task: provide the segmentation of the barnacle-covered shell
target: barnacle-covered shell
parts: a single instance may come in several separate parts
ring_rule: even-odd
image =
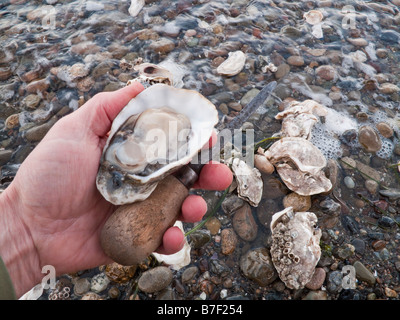
[[[113,122],[109,137],[103,151],[99,170],[96,181],[97,187],[106,200],[117,205],[129,203],[146,199],[153,191],[161,179],[189,162],[208,141],[218,120],[218,114],[214,105],[208,100],[196,91],[176,88],[163,84],[154,84],[132,99],[128,104],[118,115]]]
[[[321,230],[316,228],[317,218],[315,214],[311,212],[298,212],[294,213],[292,207],[289,207],[284,210],[274,214],[270,226],[272,234],[272,243],[270,251],[272,261],[277,271],[280,278],[288,288],[295,289],[303,288],[311,279],[321,255],[321,250],[319,244],[321,234]]]
[[[257,168],[252,168],[244,161],[238,158],[234,158],[232,162],[232,166],[231,167],[236,179],[238,185],[237,188],[239,198],[243,199],[249,202],[252,206],[257,207],[262,198],[263,186],[263,181],[261,177],[261,174]]]
[[[323,169],[326,165],[326,159],[319,149],[306,139],[297,137],[284,137],[272,145],[265,153],[266,157],[275,167],[282,180],[290,190],[304,196],[322,193],[330,191],[332,187],[330,180],[324,174]]]
[[[229,76],[233,76],[239,73],[240,73],[244,66],[246,61],[246,55],[241,51],[239,50],[234,52],[230,52],[228,58],[222,63],[218,66],[217,71],[218,74]]]
[[[302,102],[294,101],[293,100],[287,109],[277,114],[275,118],[279,120],[282,119],[281,135],[284,137],[301,137],[307,139],[311,139],[311,132],[314,125],[318,120],[318,116],[327,116],[327,110],[324,106],[313,100],[306,100]]]

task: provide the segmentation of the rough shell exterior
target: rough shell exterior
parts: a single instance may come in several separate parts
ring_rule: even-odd
[[[294,213],[292,208],[290,207],[284,210],[274,214],[271,222],[272,242],[270,252],[272,260],[280,278],[288,288],[295,289],[301,289],[310,281],[321,255],[321,250],[319,244],[321,236],[321,230],[316,228],[317,218],[315,214],[311,212],[298,212]]]
[[[318,120],[318,116],[327,116],[327,109],[322,105],[312,100],[306,100],[302,102],[295,101],[291,103],[287,109],[277,114],[275,118],[279,120],[282,119],[281,135],[284,137],[301,137],[307,139],[311,139],[311,130],[314,125]]]
[[[307,22],[308,23],[312,25],[315,25],[320,23],[323,19],[323,15],[321,11],[317,10],[311,10],[307,12],[303,14],[303,16]]]
[[[228,58],[223,63],[218,66],[217,71],[218,74],[229,76],[233,76],[239,73],[240,73],[244,66],[246,61],[246,55],[241,51],[239,50],[234,52],[230,52]]]
[[[289,189],[301,195],[306,196],[327,192],[332,189],[332,185],[330,181],[325,175],[323,169],[326,165],[326,159],[319,149],[306,139],[295,137],[284,137],[272,145],[265,153],[266,157],[275,167],[282,180]]]
[[[156,187],[158,182],[165,177],[189,162],[208,141],[212,133],[214,127],[218,121],[218,112],[213,104],[196,91],[176,88],[163,84],[155,84],[143,91],[129,102],[114,120],[112,126],[109,137],[103,151],[99,170],[96,181],[97,187],[106,200],[116,205],[131,203],[146,199]],[[190,119],[191,129],[190,134],[187,139],[188,150],[185,156],[164,165],[154,171],[143,173],[133,173],[126,168],[127,166],[123,167],[115,161],[113,156],[114,152],[109,156],[108,149],[114,143],[124,143],[124,140],[119,139],[113,140],[114,135],[118,134],[120,129],[131,116],[139,114],[148,109],[155,109],[168,107],[168,108]],[[118,146],[113,145],[113,150],[117,150]]]
[[[236,178],[238,186],[238,196],[243,199],[249,202],[252,206],[257,207],[262,198],[263,188],[263,181],[261,177],[261,174],[258,169],[252,168],[241,159],[235,158],[232,163],[232,170]]]
[[[149,63],[142,63],[134,67],[134,70],[138,72],[139,74],[137,78],[128,81],[127,85],[131,84],[134,81],[138,81],[142,83],[146,87],[153,84],[160,83],[166,84],[171,86],[173,82],[173,76],[170,71],[155,64]]]

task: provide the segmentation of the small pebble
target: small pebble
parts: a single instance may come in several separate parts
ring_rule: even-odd
[[[91,291],[95,292],[96,293],[100,293],[105,290],[110,282],[110,281],[106,275],[107,274],[101,273],[96,275],[91,279],[91,285],[90,287]]]
[[[304,63],[304,59],[300,56],[290,56],[289,58],[288,56],[287,63],[290,65],[300,67],[298,66],[303,66],[305,62]]]
[[[316,290],[320,289],[324,282],[326,277],[326,273],[324,269],[322,268],[316,268],[313,275],[311,279],[305,286],[307,288],[311,290]]]
[[[355,183],[353,179],[349,176],[347,176],[344,178],[344,182],[347,188],[352,189],[356,188],[355,187]]]

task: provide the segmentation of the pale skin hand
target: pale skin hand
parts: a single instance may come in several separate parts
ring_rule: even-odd
[[[97,190],[95,183],[100,158],[112,121],[129,100],[142,91],[143,87],[139,84],[134,84],[115,92],[98,94],[75,112],[59,120],[22,164],[13,182],[0,196],[0,255],[6,264],[13,282],[18,297],[40,282],[43,276],[40,269],[45,265],[51,265],[55,267],[57,274],[62,274],[90,268],[112,262],[104,253],[100,246],[99,235],[106,220],[115,210],[115,206],[107,202]],[[222,190],[228,187],[232,180],[232,173],[225,165],[213,163],[204,167],[196,186],[203,189]],[[191,195],[182,204],[182,220],[189,222],[199,221],[206,212],[207,208],[205,201],[199,196]],[[178,228],[172,227],[165,232],[162,246],[158,249],[159,253],[170,254],[179,251],[183,244],[184,236]]]

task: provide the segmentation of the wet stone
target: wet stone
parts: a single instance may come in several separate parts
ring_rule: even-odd
[[[299,56],[290,56],[289,58],[288,56],[287,62],[289,65],[296,66],[302,66],[304,65],[304,61],[303,57]]]
[[[240,260],[240,268],[246,277],[256,282],[261,286],[265,286],[271,283],[277,279],[278,275],[274,267],[268,251],[267,249],[263,248],[257,248],[249,251],[242,256]]]
[[[168,267],[160,266],[149,270],[143,273],[140,277],[138,281],[138,286],[141,291],[148,293],[153,293],[164,289],[169,286],[172,280],[173,276],[172,271]]]
[[[13,151],[11,150],[0,150],[0,166],[1,166],[7,163],[10,159],[13,153]]]
[[[356,261],[353,265],[355,269],[356,272],[356,276],[359,280],[364,281],[371,285],[375,284],[376,280],[374,276],[360,261]]]
[[[378,221],[378,225],[384,228],[393,228],[397,226],[397,224],[395,220],[388,216],[382,216]]]
[[[358,138],[359,142],[364,148],[367,152],[376,152],[380,150],[382,146],[382,142],[379,136],[375,130],[370,126],[369,125],[365,125],[360,128],[358,134]]]
[[[41,140],[47,133],[55,123],[56,119],[53,118],[47,122],[41,125],[28,129],[25,133],[25,138],[30,142],[36,142]]]
[[[216,235],[220,229],[221,225],[221,223],[218,218],[214,217],[213,217],[205,223],[206,228],[209,230],[211,235]]]
[[[89,291],[91,287],[91,283],[90,278],[81,278],[77,280],[74,286],[74,293],[77,295],[81,296],[88,292]]]
[[[211,236],[209,231],[202,230],[198,230],[189,235],[191,246],[194,248],[200,248],[210,241],[211,240]]]
[[[319,291],[310,291],[304,298],[304,300],[327,300],[327,292],[322,290],[317,290]]]
[[[173,41],[166,38],[161,38],[158,40],[153,42],[149,45],[149,49],[150,49],[156,53],[165,54],[169,53],[170,52],[175,49],[175,44]]]
[[[329,273],[327,279],[327,290],[332,293],[340,292],[342,290],[342,286],[343,276],[341,271],[333,271]]]
[[[336,79],[337,78],[337,74],[336,70],[333,66],[327,65],[323,65],[319,67],[315,70],[317,77],[318,77],[323,80],[327,81],[331,81]]]
[[[181,277],[182,281],[183,284],[188,283],[193,279],[195,278],[199,271],[198,267],[194,266],[190,267],[189,267],[184,270]]]
[[[241,238],[246,241],[251,241],[256,238],[258,229],[257,224],[254,219],[250,205],[249,206],[246,202],[243,207],[239,208],[236,212],[232,220],[232,224],[235,231],[239,236]]]
[[[311,197],[309,196],[303,196],[298,194],[294,192],[292,192],[284,197],[283,200],[283,204],[285,208],[289,207],[293,207],[293,211],[298,212],[307,212],[311,207]]]
[[[227,228],[222,230],[221,235],[221,250],[222,254],[227,255],[232,254],[235,250],[237,243],[237,237],[233,229],[231,228]]]
[[[307,288],[311,290],[316,290],[320,289],[324,282],[326,277],[326,273],[324,269],[322,268],[316,268],[313,275],[311,279],[305,286]]]
[[[355,252],[356,253],[362,255],[364,254],[366,246],[365,241],[361,239],[356,238],[354,239],[353,239],[351,243],[353,245]]]

